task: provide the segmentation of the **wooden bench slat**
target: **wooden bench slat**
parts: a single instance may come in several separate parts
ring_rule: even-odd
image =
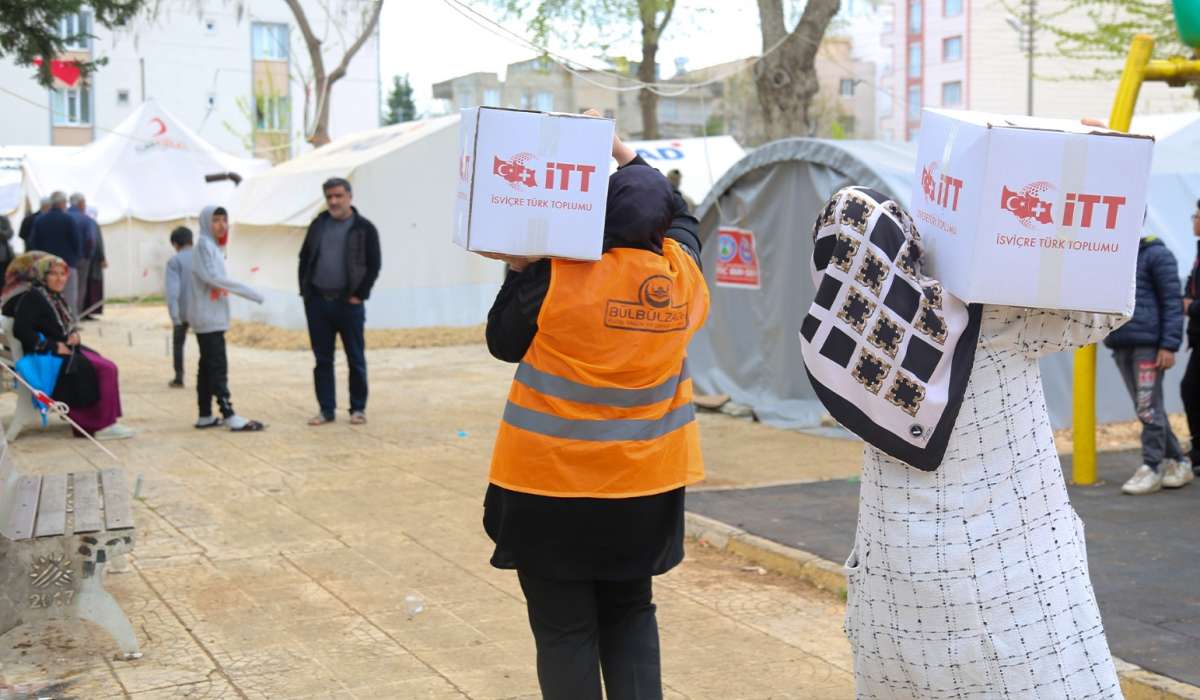
[[[14,490],[15,498],[7,527],[7,533],[11,539],[18,540],[29,539],[33,533],[41,483],[41,476],[22,476],[17,481]]]
[[[104,500],[105,526],[109,530],[133,528],[132,499],[124,472],[118,469],[108,469],[101,471],[101,481],[103,486]]]
[[[81,472],[73,474],[74,485],[73,502],[74,524],[74,532],[79,533],[95,532],[104,529],[101,513],[98,475],[94,472]]]
[[[67,477],[65,474],[43,475],[41,485],[34,536],[39,537],[60,535],[65,534]]]

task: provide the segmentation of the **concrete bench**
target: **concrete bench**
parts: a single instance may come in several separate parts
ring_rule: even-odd
[[[119,659],[132,659],[141,657],[134,629],[115,599],[102,587],[107,566],[128,569],[124,556],[133,549],[135,534],[130,490],[123,471],[115,469],[40,476],[20,475],[2,437],[3,452],[0,456],[0,635],[26,623],[48,619],[87,620],[98,624],[114,638],[120,649]]]
[[[23,384],[16,382],[16,404],[14,412],[5,431],[5,436],[8,442],[15,441],[26,426],[37,426],[41,424],[41,415],[34,405],[31,391]],[[4,332],[0,343],[3,347],[0,353],[0,361],[12,368],[23,356],[22,344],[12,334],[13,318],[5,316],[0,323],[0,328]],[[0,368],[0,373],[6,374],[0,380],[5,387],[11,387],[15,380]]]

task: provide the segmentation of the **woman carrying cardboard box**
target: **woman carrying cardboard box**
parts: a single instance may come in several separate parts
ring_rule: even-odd
[[[1121,698],[1121,692],[1090,579],[1082,522],[1071,507],[1043,395],[1038,357],[1099,341],[1126,320],[1126,316],[962,303],[923,273],[923,245],[910,216],[884,194],[854,186],[838,192],[822,212],[813,231],[816,298],[803,321],[801,335],[806,369],[817,394],[834,419],[866,440],[855,545],[846,563],[848,593],[845,629],[852,646],[858,698],[901,699],[954,698]]]
[[[665,178],[615,138],[614,155],[621,167],[609,179],[603,255],[599,261],[533,260],[501,256],[511,267],[488,318],[487,341],[493,356],[519,364],[496,442],[485,503],[484,528],[496,544],[492,566],[517,570],[536,644],[539,684],[547,700],[600,700],[602,676],[610,700],[662,698],[659,640],[650,579],[676,566],[683,557],[684,487],[704,477],[686,358],[687,344],[707,317],[708,295],[698,261],[697,223]]]

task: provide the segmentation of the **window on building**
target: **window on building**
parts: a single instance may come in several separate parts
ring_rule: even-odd
[[[947,38],[943,40],[943,53],[942,58],[943,62],[962,61],[962,36],[956,36]]]
[[[615,119],[615,113],[613,109],[605,109],[603,113],[605,118],[611,119]]]
[[[922,52],[920,43],[912,43],[909,45],[908,68],[908,76],[912,78],[919,78],[922,74]]]
[[[91,126],[91,91],[86,85],[71,89],[51,90],[51,105],[53,117],[54,126]]]
[[[554,100],[553,93],[546,91],[540,91],[535,94],[534,98],[533,109],[544,112],[550,112],[554,110]]]
[[[907,98],[907,112],[908,120],[914,122],[920,120],[922,103],[920,86],[915,85],[908,87]]]
[[[944,16],[949,17],[956,17],[962,15],[962,4],[963,0],[944,0]]]
[[[531,109],[532,100],[530,94],[527,92],[522,92],[519,99],[519,109]]]
[[[658,114],[660,121],[672,123],[678,123],[680,119],[679,99],[675,98],[660,98],[658,106]]]
[[[856,81],[852,79],[846,79],[844,78],[839,81],[839,93],[842,98],[851,98],[854,96]]]
[[[941,102],[943,107],[958,107],[962,105],[962,85],[961,81],[947,82],[942,84],[942,97]]]
[[[457,104],[459,109],[469,109],[477,106],[475,103],[473,94],[468,92],[463,92],[458,94],[458,100]]]
[[[64,48],[69,51],[88,51],[90,47],[89,39],[90,27],[90,16],[86,13],[74,13],[63,16],[59,21],[59,36],[66,41]]]
[[[206,34],[213,35],[217,34],[217,24],[215,19],[211,18],[205,18],[203,21]]]
[[[483,105],[490,106],[500,106],[501,102],[501,94],[499,89],[485,89],[483,92]]]
[[[288,96],[259,96],[256,100],[256,126],[259,131],[285,132],[289,129],[290,103]]]
[[[125,89],[118,89],[116,97],[118,105],[125,106],[130,103],[130,94],[129,90]]]
[[[909,0],[909,6],[908,29],[910,34],[917,34],[921,32],[922,26],[922,0]]]
[[[270,60],[287,61],[289,56],[288,29],[287,24],[261,23],[255,22],[252,27],[252,48],[254,60]]]

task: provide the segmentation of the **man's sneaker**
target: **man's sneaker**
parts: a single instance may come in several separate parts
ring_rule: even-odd
[[[128,439],[135,435],[135,431],[118,423],[114,424],[106,428],[95,433],[94,438],[101,441]]]
[[[1139,495],[1152,493],[1161,489],[1162,485],[1162,476],[1156,471],[1147,465],[1143,464],[1127,482],[1122,486],[1123,493],[1134,495]]]
[[[172,388],[184,388],[184,384],[182,379],[177,378],[172,380],[167,385]]]
[[[1172,460],[1165,461],[1162,476],[1162,487],[1172,489],[1184,486],[1193,480],[1194,476],[1191,463],[1187,458],[1183,458],[1178,461]]]

